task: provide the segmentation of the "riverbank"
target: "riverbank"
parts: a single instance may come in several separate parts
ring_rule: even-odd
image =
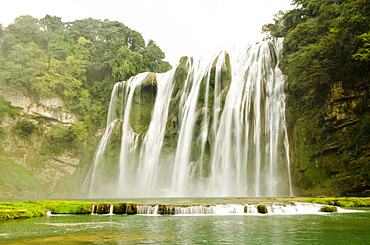
[[[319,197],[315,198],[299,197],[286,197],[284,198],[195,198],[191,199],[187,198],[148,199],[108,200],[90,200],[86,201],[82,200],[40,200],[18,201],[4,201],[0,202],[0,220],[13,219],[18,219],[45,216],[51,214],[127,214],[129,215],[141,213],[137,209],[156,207],[157,214],[174,214],[176,208],[197,207],[209,207],[217,205],[244,205],[244,212],[247,213],[247,206],[252,204],[259,213],[266,213],[268,204],[277,203],[281,205],[287,205],[296,202],[320,204],[330,206],[335,206],[343,208],[370,208],[370,198],[348,197]],[[328,212],[329,209],[323,209],[322,212]]]

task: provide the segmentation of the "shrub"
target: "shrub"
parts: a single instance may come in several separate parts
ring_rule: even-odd
[[[268,210],[266,205],[258,205],[257,208],[258,212],[262,214],[264,214],[268,213]]]
[[[337,207],[335,206],[325,206],[321,208],[320,211],[321,212],[337,212]]]
[[[370,202],[365,201],[367,200],[352,199],[351,200],[352,204],[353,202],[354,207],[370,207]]]
[[[354,203],[351,201],[338,200],[336,203],[336,205],[344,208],[354,207]]]
[[[32,122],[26,119],[20,119],[22,120],[18,120],[16,125],[15,127],[15,131],[20,137],[24,138],[28,138],[36,129],[36,125]]]
[[[83,121],[79,121],[74,123],[71,125],[71,132],[74,138],[78,139],[79,140],[85,140],[88,134],[88,131],[86,126],[84,122]]]
[[[46,155],[60,155],[67,149],[71,148],[73,145],[72,143],[74,138],[72,132],[69,127],[57,125],[54,125],[50,133],[50,137],[48,142],[44,146],[41,152],[41,154]]]
[[[0,123],[3,119],[5,114],[14,115],[19,115],[20,113],[20,109],[16,107],[11,106],[10,102],[6,101],[0,94]]]

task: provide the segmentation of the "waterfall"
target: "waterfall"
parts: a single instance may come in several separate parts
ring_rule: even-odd
[[[82,189],[90,197],[152,197],[181,196],[187,197],[200,196],[209,197],[230,196],[292,196],[290,173],[289,146],[285,114],[285,78],[278,67],[281,57],[282,39],[274,39],[251,45],[237,47],[231,50],[208,54],[200,57],[182,58],[179,65],[165,74],[142,73],[115,85],[112,93],[106,129]]]

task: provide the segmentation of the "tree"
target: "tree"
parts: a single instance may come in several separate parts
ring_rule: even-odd
[[[357,51],[353,56],[354,59],[362,61],[370,62],[370,32],[357,36],[359,37],[357,38],[361,40],[363,44],[361,45]]]
[[[15,45],[13,50],[5,58],[3,62],[4,66],[0,69],[0,84],[10,86],[14,86],[26,92],[37,92],[32,90],[32,82],[34,78],[42,76],[45,66],[45,55],[43,51],[39,49],[35,43],[32,42],[24,44],[19,44]]]
[[[63,33],[65,32],[65,26],[61,19],[63,19],[60,17],[47,15],[39,21],[40,25],[44,31],[56,32]]]
[[[0,24],[0,46],[1,48],[4,41],[3,39],[4,37],[4,33],[2,24]]]
[[[17,17],[11,25],[10,23],[7,29],[11,35],[12,34],[16,39],[17,39],[18,43],[24,43],[33,42],[37,44],[38,44],[42,41],[41,36],[42,32],[41,32],[38,19],[33,17],[29,15],[22,15],[24,16]]]
[[[145,49],[143,53],[142,51],[144,65],[148,71],[157,72],[165,72],[172,68],[171,67],[169,63],[162,60],[165,58],[165,53],[157,46],[153,40],[149,40],[148,44]]]
[[[82,37],[78,41],[73,48],[73,55],[68,56],[65,60],[50,59],[46,77],[45,76],[45,80],[48,81],[49,87],[58,94],[62,96],[62,98],[69,102],[78,96],[78,92],[86,81],[86,68],[88,64],[87,58],[89,54],[88,48],[86,46],[92,43],[91,42]]]
[[[144,71],[143,62],[143,58],[141,54],[136,53],[132,51],[127,47],[123,46],[118,50],[116,58],[112,59],[110,63],[110,64],[112,71],[113,77],[118,81],[126,80],[130,77]]]

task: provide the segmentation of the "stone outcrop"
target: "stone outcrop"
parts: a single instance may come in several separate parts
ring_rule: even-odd
[[[77,117],[69,111],[63,102],[59,98],[49,99],[42,99],[34,100],[18,92],[8,92],[0,91],[0,95],[6,100],[10,102],[13,107],[20,107],[21,111],[19,115],[11,115],[5,114],[0,120],[0,164],[2,171],[0,178],[0,198],[33,198],[58,197],[58,192],[69,192],[75,188],[78,192],[78,188],[71,187],[72,182],[68,183],[68,179],[80,172],[80,156],[76,155],[76,147],[67,147],[56,153],[46,150],[52,147],[56,148],[61,147],[51,140],[54,127],[62,128],[66,132],[70,131],[70,126],[77,121]],[[30,131],[24,131],[26,136],[19,133],[19,121],[27,122],[31,127]],[[61,181],[69,184],[60,184]]]
[[[310,196],[325,195],[333,195],[337,196],[344,195],[370,195],[370,118],[370,88],[366,81],[348,84],[337,82],[330,87],[323,104],[315,108],[307,109],[294,103],[292,99],[288,97],[288,117],[291,146],[292,180],[296,195],[306,195]]]
[[[77,121],[77,117],[68,110],[64,102],[59,98],[41,98],[33,99],[24,95],[21,91],[6,91],[0,89],[0,94],[5,100],[10,101],[12,106],[17,107],[21,107],[24,114],[34,117],[48,118],[49,119],[58,121],[63,123],[70,124]]]

